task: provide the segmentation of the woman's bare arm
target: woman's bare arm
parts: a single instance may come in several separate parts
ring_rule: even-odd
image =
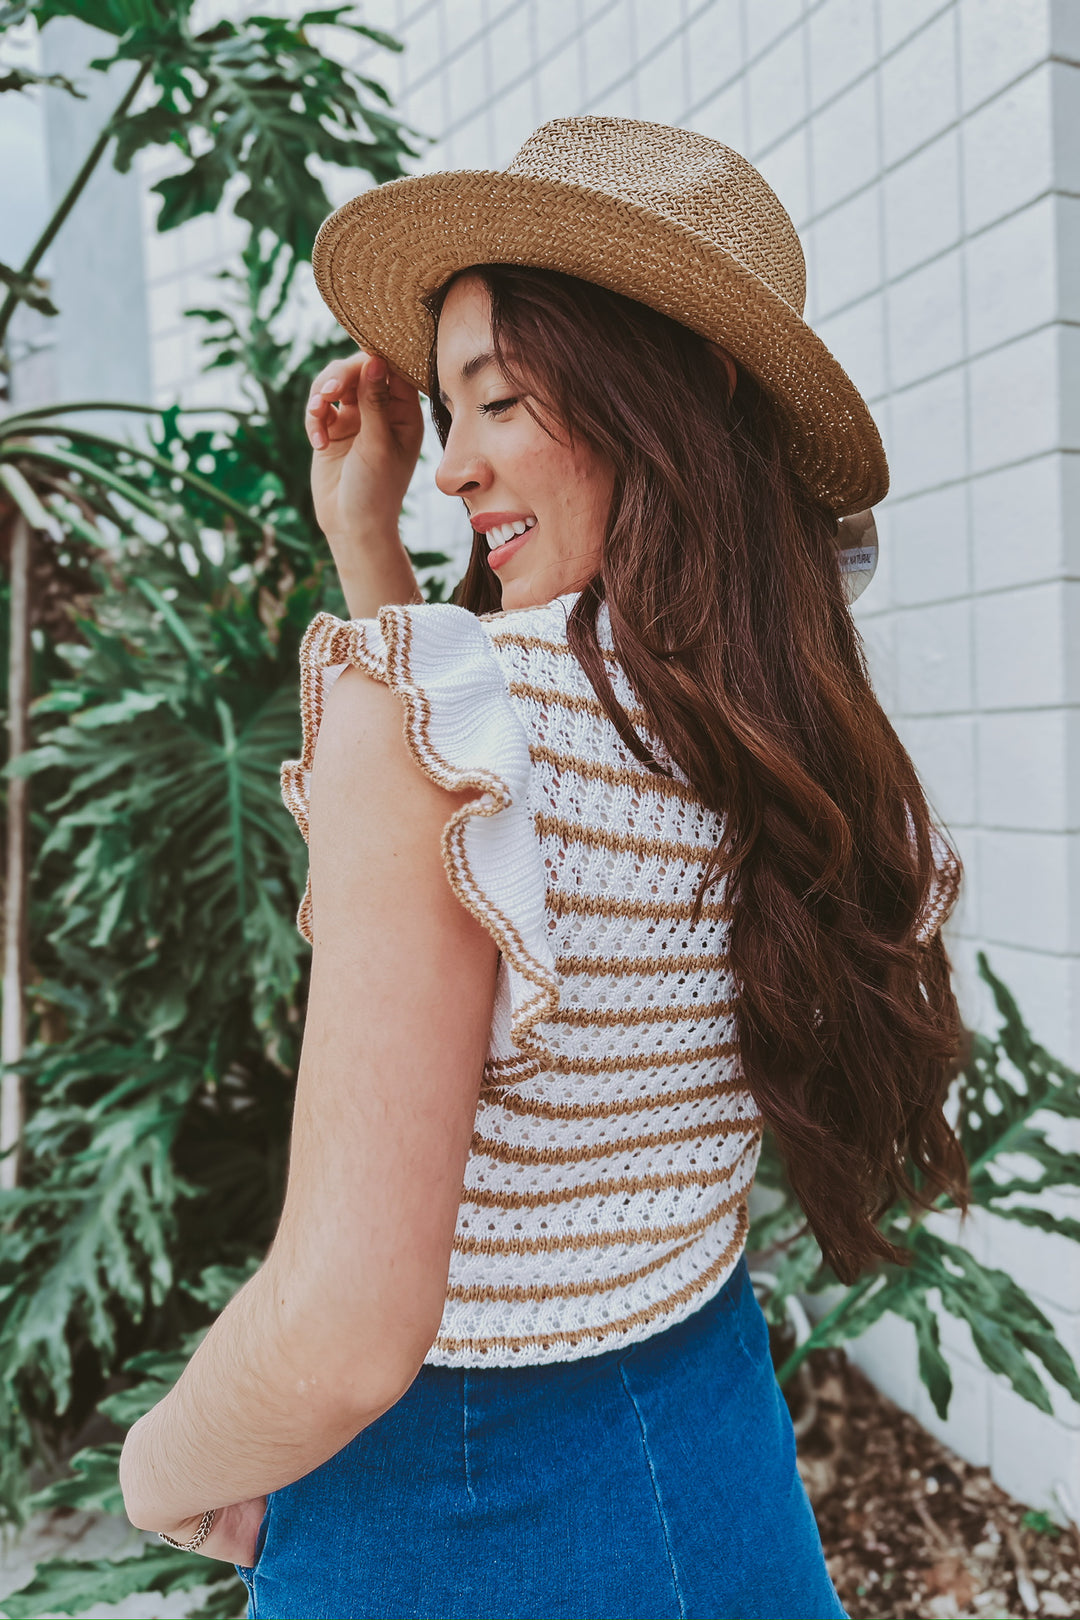
[[[418,390],[389,368],[384,359],[361,349],[351,358],[332,361],[314,378],[305,415],[305,428],[313,448],[311,486],[316,518],[331,548],[351,618],[375,617],[381,605],[421,602],[423,598],[398,528],[401,508],[423,441],[423,417]]]
[[[130,1431],[120,1464],[125,1507],[136,1526],[163,1530],[209,1507],[241,1502],[294,1481],[326,1460],[397,1400],[412,1382],[437,1332],[494,1001],[497,949],[491,936],[455,897],[442,866],[439,838],[452,810],[471,796],[435,787],[415,762],[404,741],[400,701],[391,691],[351,668],[342,674],[327,700],[312,773],[310,839],[314,932],[312,979],[293,1123],[287,1189],[277,1235],[263,1266],[218,1318],[171,1392]]]

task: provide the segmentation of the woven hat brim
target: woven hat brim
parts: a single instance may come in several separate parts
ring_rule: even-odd
[[[862,396],[828,348],[798,313],[734,256],[699,233],[660,214],[586,185],[501,171],[446,171],[396,180],[362,193],[335,211],[320,228],[311,258],[318,290],[339,322],[362,347],[378,353],[425,394],[432,321],[421,300],[456,272],[476,263],[505,262],[561,270],[643,302],[726,347],[760,382],[778,409],[788,440],[791,462],[813,493],[842,517],[880,502],[888,488],[888,465],[877,428]]]

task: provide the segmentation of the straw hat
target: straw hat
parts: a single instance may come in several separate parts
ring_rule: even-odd
[[[787,431],[791,461],[812,492],[840,516],[859,514],[882,499],[889,485],[882,441],[864,400],[832,354],[802,318],[805,299],[805,262],[796,229],[772,190],[748,160],[720,142],[690,130],[626,118],[582,116],[552,120],[533,132],[505,170],[441,172],[396,180],[366,191],[337,209],[319,230],[311,259],[318,289],[339,322],[362,347],[379,354],[424,393],[433,329],[422,300],[456,272],[477,263],[506,262],[555,269],[607,287],[660,311],[726,348],[769,394]],[[853,538],[842,523],[840,545],[849,552],[874,548],[865,524]],[[873,572],[850,558],[846,578],[849,596],[857,594]]]

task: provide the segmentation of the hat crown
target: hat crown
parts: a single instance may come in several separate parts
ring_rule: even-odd
[[[364,349],[381,354],[414,388],[427,393],[435,328],[430,297],[453,276],[478,265],[513,264],[574,277],[640,303],[724,348],[771,401],[795,471],[811,494],[839,516],[864,512],[888,492],[888,467],[877,428],[862,397],[833,354],[805,321],[805,260],[795,227],[766,180],[735,150],[697,131],[619,117],[584,116],[551,120],[532,133],[506,169],[445,171],[400,178],[366,190],[335,211],[320,229],[311,257],[317,287],[342,325]],[[847,559],[863,580],[865,556]]]
[[[802,317],[805,303],[805,260],[796,229],[782,204],[755,168],[735,150],[696,131],[620,117],[582,116],[548,121],[530,135],[508,166],[508,173],[583,186],[661,215],[731,254]]]

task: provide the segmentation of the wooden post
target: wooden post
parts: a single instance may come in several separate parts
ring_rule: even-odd
[[[6,881],[3,932],[2,1032],[0,1036],[0,1056],[5,1066],[20,1061],[25,1046],[25,1012],[24,989],[27,893],[28,781],[15,775],[7,780]],[[9,662],[8,681],[9,736],[8,761],[27,751],[30,674],[30,563],[32,539],[30,525],[20,511],[15,515],[10,564]],[[17,1073],[4,1072],[0,1088],[0,1190],[16,1187],[19,1179],[19,1150],[24,1118],[23,1078]]]

